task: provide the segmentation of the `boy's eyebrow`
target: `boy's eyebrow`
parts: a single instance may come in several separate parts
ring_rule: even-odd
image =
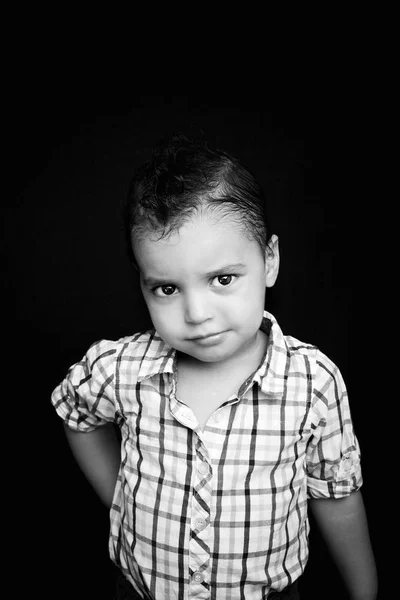
[[[143,277],[142,279],[143,283],[146,287],[153,287],[163,285],[169,283],[167,279],[166,278],[162,278],[148,277],[147,278]]]
[[[222,272],[226,274],[232,274],[236,271],[243,269],[247,266],[242,263],[235,263],[222,266],[219,268],[209,272],[204,275],[208,278],[211,278],[220,275]],[[165,277],[153,277],[143,277],[142,280],[144,285],[148,287],[153,287],[170,283],[172,283],[172,279],[168,279]]]
[[[207,277],[211,277],[219,275],[222,272],[227,273],[225,274],[232,273],[232,275],[235,271],[243,269],[246,265],[242,263],[236,263],[234,264],[230,264],[222,266],[221,267],[206,274]]]

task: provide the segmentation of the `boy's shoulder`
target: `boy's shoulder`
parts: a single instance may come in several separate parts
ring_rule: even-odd
[[[272,342],[273,349],[283,356],[287,356],[293,359],[298,355],[304,355],[315,356],[318,351],[318,349],[316,345],[302,341],[294,336],[284,333],[275,317],[270,313],[264,310],[263,329],[269,336]]]
[[[310,372],[315,376],[319,376],[324,373],[335,376],[338,370],[335,364],[316,344],[303,341],[292,335],[284,334],[276,320],[269,312],[264,314],[271,320],[274,348],[277,352],[278,360],[284,360],[286,365],[288,358],[292,369],[296,370],[304,368],[304,360],[309,363]]]
[[[283,336],[287,350],[292,354],[314,354],[318,351],[318,347],[316,345],[302,341],[295,337],[291,335],[285,335]]]
[[[330,360],[321,350],[316,344],[309,342],[305,342],[292,335],[284,333],[284,332],[277,320],[271,313],[264,310],[263,329],[268,335],[272,335],[273,344],[278,350],[287,352],[291,355],[305,355],[314,356],[323,361],[331,362]]]
[[[306,356],[315,361],[316,365],[332,370],[337,368],[333,361],[315,344],[304,342],[290,335],[285,335],[284,338],[288,352],[293,356],[299,355],[302,356]]]
[[[284,336],[286,345],[290,358],[291,369],[295,372],[307,372],[311,375],[315,389],[325,389],[333,385],[343,387],[343,382],[340,370],[334,361],[322,351],[317,345],[303,342],[290,335]]]
[[[161,347],[165,344],[154,329],[149,329],[151,330],[142,331],[116,339],[101,339],[94,342],[89,348],[88,353],[107,353],[111,355],[138,354],[143,354],[152,348],[153,352],[161,349]]]
[[[115,373],[116,369],[122,374],[129,374],[130,379],[135,374],[141,378],[142,374],[145,377],[157,372],[168,370],[172,361],[174,352],[162,339],[154,329],[139,332],[132,335],[125,336],[115,340],[103,339],[97,341],[92,344],[86,354],[86,359],[89,363],[93,373],[93,369],[99,370],[103,372]]]

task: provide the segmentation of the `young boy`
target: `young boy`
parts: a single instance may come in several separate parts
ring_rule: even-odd
[[[358,444],[353,430],[345,386],[337,367],[314,346],[284,335],[273,316],[264,310],[265,290],[275,284],[279,267],[278,238],[266,230],[263,193],[249,171],[234,157],[183,136],[173,136],[155,150],[153,159],[138,170],[132,182],[125,212],[126,227],[141,287],[155,329],[114,341],[103,340],[93,345],[52,394],[52,403],[64,421],[67,438],[78,463],[104,503],[110,507],[110,555],[125,577],[120,597],[154,599],[262,600],[298,598],[297,582],[307,563],[309,526],[306,508],[310,506],[353,600],[368,600],[376,597],[375,568],[360,489],[362,482]],[[121,445],[116,439],[114,423],[121,429]]]

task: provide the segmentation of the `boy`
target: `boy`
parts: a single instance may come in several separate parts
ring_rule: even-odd
[[[344,383],[336,366],[315,347],[283,334],[273,316],[264,310],[265,290],[275,284],[279,267],[278,239],[267,230],[263,212],[263,192],[249,171],[234,157],[183,136],[173,136],[154,151],[153,159],[135,173],[125,209],[126,230],[154,330],[113,341],[96,342],[53,393],[52,402],[64,421],[67,438],[78,463],[104,503],[111,508],[110,555],[125,577],[121,597],[155,599],[261,600],[298,598],[297,582],[309,557],[307,505],[311,507],[353,600],[376,598],[376,575],[360,489],[362,483],[358,443],[354,435]],[[117,441],[113,423],[121,429],[121,445]]]

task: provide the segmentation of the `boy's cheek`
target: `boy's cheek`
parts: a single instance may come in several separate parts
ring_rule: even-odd
[[[159,298],[150,292],[143,292],[143,296],[149,311],[153,315],[161,315],[165,310],[165,303],[160,302],[160,298]]]
[[[167,302],[162,303],[153,301],[146,302],[154,326],[160,328],[168,330],[173,327],[173,324],[177,322],[178,317],[177,310],[167,304]]]

